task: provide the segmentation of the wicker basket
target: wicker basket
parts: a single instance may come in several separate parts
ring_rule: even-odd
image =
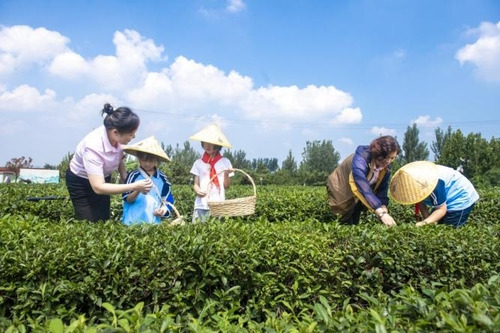
[[[183,219],[183,215],[182,217],[179,212],[175,206],[169,202],[165,202],[167,206],[171,207],[171,208],[174,212],[176,216],[172,221],[167,222],[169,226],[182,225],[186,224],[185,223]]]
[[[254,181],[250,175],[240,169],[233,169],[233,171],[237,171],[243,173],[250,181],[253,187],[253,196],[232,199],[228,199],[224,201],[212,201],[208,200],[208,205],[212,216],[220,217],[222,216],[226,217],[233,216],[244,216],[253,214],[255,212],[256,196],[256,187]],[[222,172],[226,172],[224,170],[215,175],[211,178],[209,182],[209,187],[212,180]]]

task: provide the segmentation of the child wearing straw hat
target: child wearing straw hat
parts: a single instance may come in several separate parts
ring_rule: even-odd
[[[232,165],[229,159],[222,156],[220,152],[223,147],[230,148],[232,147],[228,140],[217,125],[214,123],[204,128],[190,137],[191,140],[201,141],[201,145],[204,150],[202,157],[194,162],[190,172],[194,177],[193,188],[196,194],[192,222],[198,221],[205,222],[211,214],[208,205],[208,201],[225,201],[225,189],[230,188],[230,179],[234,174],[232,171]]]
[[[429,161],[417,161],[405,165],[396,172],[390,183],[390,192],[395,201],[400,203],[409,205],[416,204],[422,214],[423,220],[417,223],[416,226],[421,226],[439,223],[459,227],[465,224],[479,196],[472,183],[463,175],[454,169],[444,166],[435,164]],[[430,213],[428,207],[432,207]]]
[[[128,173],[126,180],[127,184],[136,182],[145,179],[150,179],[153,183],[153,188],[150,192],[130,191],[122,194],[123,204],[123,211],[122,222],[126,225],[149,223],[160,224],[162,219],[170,216],[170,210],[167,203],[173,205],[174,199],[171,189],[171,185],[164,173],[157,168],[160,162],[169,162],[170,159],[154,136],[151,136],[141,141],[136,144],[125,147],[124,151],[132,155],[136,156],[139,162],[139,168]]]

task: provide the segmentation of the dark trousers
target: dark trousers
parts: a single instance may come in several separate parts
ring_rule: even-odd
[[[365,211],[366,209],[362,202],[358,201],[352,208],[341,217],[340,222],[345,224],[354,225],[359,223],[361,212]]]
[[[79,220],[86,220],[94,222],[101,221],[107,221],[110,217],[110,195],[99,195],[94,192],[90,184],[89,180],[78,176],[73,173],[68,169],[66,173],[66,184],[70,197],[72,201],[75,213],[75,218]],[[106,178],[106,182],[110,182],[110,177]]]

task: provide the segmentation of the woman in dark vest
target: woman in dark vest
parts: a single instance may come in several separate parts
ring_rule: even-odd
[[[397,224],[388,212],[388,188],[391,171],[390,166],[400,152],[400,146],[392,136],[381,136],[371,142],[369,146],[358,146],[355,152],[346,158],[329,176],[327,180],[328,204],[333,213],[340,215],[340,222],[347,224],[358,224],[361,212],[367,210],[375,213],[382,223],[389,227]]]

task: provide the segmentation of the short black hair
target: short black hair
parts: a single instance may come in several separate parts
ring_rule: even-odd
[[[148,153],[146,152],[142,152],[138,151],[136,154],[136,155],[139,160],[150,161],[155,161],[158,163],[160,162],[160,158],[157,155]]]
[[[214,148],[218,151],[220,152],[222,150],[222,146],[214,144]],[[207,142],[201,141],[201,145],[203,149],[204,148],[203,144],[205,143],[209,143]],[[210,144],[212,144],[211,142]]]

